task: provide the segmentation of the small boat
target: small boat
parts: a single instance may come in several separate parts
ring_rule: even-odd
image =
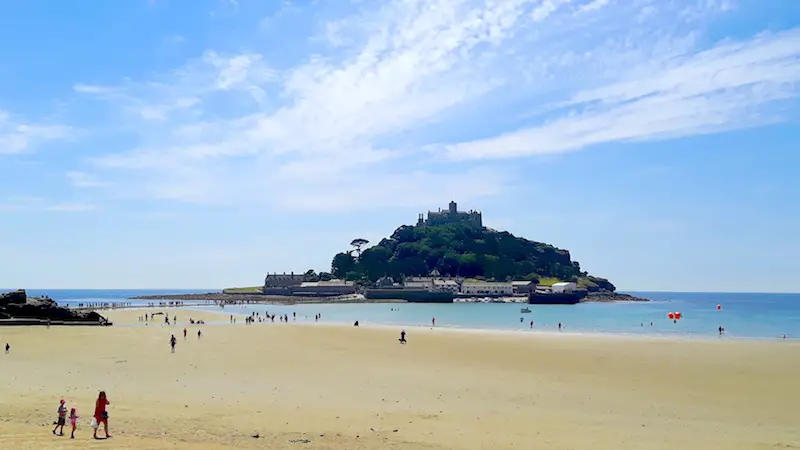
[[[520,312],[523,313],[531,313],[531,309],[530,309],[526,307],[525,308],[521,308]]]

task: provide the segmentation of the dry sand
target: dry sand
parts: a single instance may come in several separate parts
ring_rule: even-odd
[[[117,327],[0,327],[0,345],[11,342],[11,355],[0,354],[0,449],[53,448],[119,448],[426,449],[653,449],[745,450],[800,448],[800,344],[796,342],[671,341],[635,338],[483,334],[409,328],[408,345],[398,345],[398,330],[289,324],[203,325],[203,339],[196,339],[197,326],[186,325],[187,316],[226,323],[228,315],[171,310],[180,320],[179,326],[117,326],[134,322],[143,311],[116,311],[108,313]],[[109,392],[111,441],[92,441],[89,425],[96,395],[101,388]],[[59,398],[63,398],[82,415],[76,441],[50,434]],[[178,337],[177,353],[170,354],[168,340],[171,332]],[[184,325],[189,329],[188,339],[182,339]]]

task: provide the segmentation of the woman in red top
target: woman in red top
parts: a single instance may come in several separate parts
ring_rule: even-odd
[[[103,424],[106,438],[112,437],[108,434],[108,414],[105,407],[111,403],[107,399],[105,391],[100,391],[99,396],[96,402],[94,417],[98,424],[98,429],[101,422]],[[97,439],[97,427],[94,430],[94,438]]]

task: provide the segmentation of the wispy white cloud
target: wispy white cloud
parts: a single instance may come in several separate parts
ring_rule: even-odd
[[[80,188],[92,188],[109,186],[110,183],[96,179],[95,177],[89,174],[83,172],[75,171],[71,171],[66,173],[66,177],[69,181],[72,186]]]
[[[134,145],[93,159],[85,170],[111,174],[124,195],[199,203],[261,205],[300,209],[343,209],[362,205],[431,204],[430,192],[462,198],[500,193],[516,173],[506,167],[478,167],[469,160],[515,158],[577,150],[601,143],[685,136],[756,125],[782,119],[773,106],[796,96],[800,70],[800,31],[792,30],[714,43],[703,37],[706,26],[736,4],[729,0],[623,1],[609,0],[406,0],[361,3],[355,17],[334,17],[319,27],[327,43],[295,66],[278,70],[269,63],[271,53],[254,42],[249,52],[236,54],[208,51],[199,58],[152,79],[128,80],[113,86],[75,85],[75,92],[111,103],[125,113],[124,122],[139,135]],[[480,111],[486,104],[515,118],[503,127],[481,128],[482,123],[459,124],[464,111]],[[460,139],[445,142],[428,132],[434,125],[446,129],[461,128]]]
[[[85,203],[59,203],[57,204],[51,205],[45,208],[47,211],[56,212],[63,212],[67,213],[76,212],[84,212],[91,211],[97,209],[97,205]]]
[[[9,212],[85,212],[97,209],[97,205],[86,203],[53,203],[42,197],[34,196],[24,196],[13,196],[0,201],[0,211]]]
[[[27,152],[37,145],[50,141],[56,141],[70,137],[76,131],[67,125],[53,124],[27,123],[13,117],[7,112],[0,110],[0,155],[7,155]]]
[[[765,114],[764,106],[777,101],[797,97],[797,84],[800,80],[800,29],[764,35],[745,42],[725,43],[704,51],[667,60],[644,71],[635,68],[632,74],[621,74],[620,81],[596,88],[575,93],[564,105],[552,121],[487,139],[445,146],[448,155],[455,159],[506,158],[577,150],[594,144],[641,139],[653,139],[706,133],[758,125],[779,119],[775,115]]]

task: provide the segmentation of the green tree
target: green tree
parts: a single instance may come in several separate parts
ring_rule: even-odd
[[[362,249],[365,245],[369,244],[369,241],[363,238],[357,238],[352,240],[350,244],[356,251],[360,258],[361,252],[362,254]]]
[[[351,252],[342,252],[335,255],[332,262],[331,271],[332,275],[338,278],[345,278],[346,274],[356,270],[357,264]]]

